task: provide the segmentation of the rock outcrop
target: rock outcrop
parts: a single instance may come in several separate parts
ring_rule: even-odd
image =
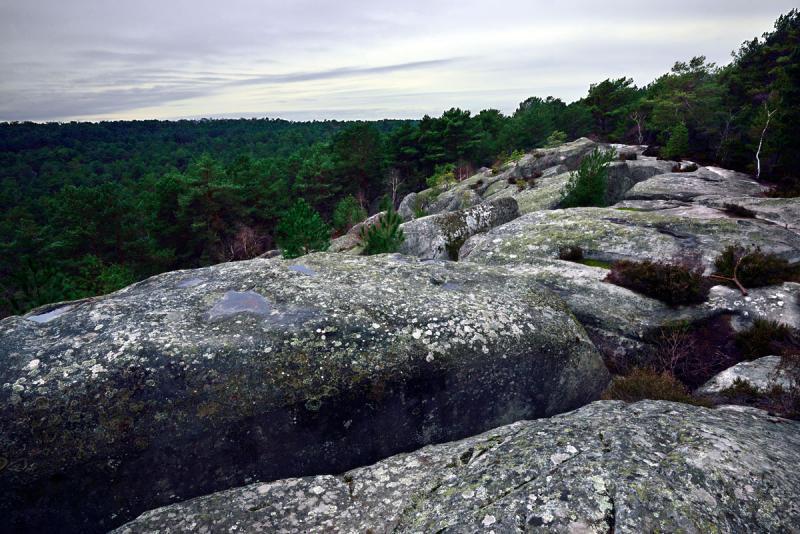
[[[255,260],[162,274],[104,297],[39,309],[24,317],[9,317],[0,322],[0,511],[6,528],[19,531],[96,532],[116,526],[150,508],[254,481],[341,471],[430,443],[462,438],[508,422],[557,414],[596,399],[608,380],[608,373],[585,332],[560,299],[530,278],[483,266],[446,262],[421,262],[405,256],[350,257],[336,254],[314,254],[295,260]]]
[[[277,533],[428,532],[498,532],[600,533],[683,532],[794,532],[800,524],[800,471],[794,468],[800,461],[800,424],[770,416],[759,410],[730,406],[713,410],[675,403],[648,401],[632,404],[604,401],[546,420],[518,422],[466,440],[428,447],[337,476],[322,476],[254,484],[148,512],[115,532],[119,534],[154,532],[273,532]]]
[[[517,218],[519,214],[517,203],[513,198],[503,198],[485,202],[473,207],[457,211],[437,214],[409,221],[401,225],[405,238],[399,250],[400,253],[416,256],[423,259],[446,259],[457,260],[459,251],[464,242],[470,237]]]
[[[780,368],[781,358],[777,356],[766,356],[753,361],[742,362],[717,374],[705,384],[696,391],[703,395],[711,395],[718,394],[730,387],[734,386],[737,381],[745,383],[760,393],[766,393],[778,386],[786,390],[792,387],[792,380],[788,373]]]
[[[800,234],[760,220],[731,218],[719,210],[694,205],[688,208],[678,208],[653,211],[632,211],[615,208],[577,208],[565,210],[537,211],[469,239],[462,248],[460,256],[472,262],[487,264],[507,264],[526,263],[529,259],[557,257],[559,249],[566,246],[581,246],[587,258],[604,261],[627,260],[675,261],[686,260],[698,261],[710,271],[716,258],[728,245],[759,247],[765,252],[778,255],[792,262],[800,262]]]

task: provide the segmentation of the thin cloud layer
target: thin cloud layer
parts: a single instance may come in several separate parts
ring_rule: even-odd
[[[608,77],[631,76],[642,85],[669,69],[674,61],[701,54],[724,64],[741,42],[770,29],[773,20],[793,7],[792,1],[711,0],[704,2],[679,0],[661,6],[627,2],[536,2],[517,0],[492,2],[439,0],[398,2],[231,0],[224,2],[193,0],[114,2],[100,0],[0,2],[0,70],[0,120],[83,120],[277,115],[293,119],[416,117],[455,106],[476,110],[491,107],[510,113],[524,97],[553,95],[569,101],[584,95],[589,84]]]

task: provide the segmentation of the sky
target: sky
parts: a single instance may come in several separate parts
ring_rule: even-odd
[[[414,118],[456,107],[477,111],[491,107],[511,114],[519,102],[531,96],[555,96],[569,102],[584,96],[590,84],[607,78],[632,77],[637,85],[645,85],[670,69],[675,61],[702,54],[721,65],[730,62],[730,53],[744,41],[770,30],[778,16],[794,7],[796,0],[673,0],[665,2],[528,0],[362,0],[313,1],[301,0],[0,0],[0,121],[24,120],[43,121],[198,118],[203,117],[278,117],[292,120]]]

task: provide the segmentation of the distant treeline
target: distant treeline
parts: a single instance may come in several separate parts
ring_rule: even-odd
[[[338,203],[359,203],[369,211],[400,199],[404,193],[425,188],[426,179],[448,167],[463,177],[476,168],[508,158],[514,151],[527,150],[565,139],[588,136],[601,140],[662,146],[663,153],[750,172],[778,185],[785,194],[798,194],[800,170],[800,14],[795,9],[777,21],[773,32],[743,44],[729,65],[718,67],[699,57],[681,63],[646,87],[635,87],[631,79],[609,79],[591,86],[586,97],[569,105],[554,97],[525,99],[511,117],[490,109],[474,115],[456,108],[418,121],[341,122],[335,121],[297,123],[272,119],[77,123],[0,123],[0,317],[46,303],[108,292],[158,272],[252,257],[274,246],[274,227],[295,198],[303,198],[330,221]]]

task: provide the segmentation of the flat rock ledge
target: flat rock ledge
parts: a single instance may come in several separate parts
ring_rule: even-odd
[[[466,440],[428,447],[336,476],[322,476],[258,483],[151,511],[117,530],[115,534],[200,532],[353,533],[375,532],[418,533],[439,532],[450,533],[495,532],[601,533],[682,532],[692,533],[797,532],[800,522],[800,469],[800,423],[773,417],[757,409],[729,406],[711,409],[660,401],[644,401],[630,405],[616,401],[599,401],[568,414],[547,419],[514,423]]]
[[[528,277],[510,274],[501,269],[447,262],[423,262],[401,255],[357,257],[320,253],[292,260],[255,260],[162,274],[104,297],[42,308],[24,316],[0,321],[0,506],[4,527],[14,531],[101,532],[120,525],[148,509],[260,480],[339,472],[429,444],[458,439],[518,420],[548,416],[576,408],[598,398],[610,378],[595,347],[561,299]]]

